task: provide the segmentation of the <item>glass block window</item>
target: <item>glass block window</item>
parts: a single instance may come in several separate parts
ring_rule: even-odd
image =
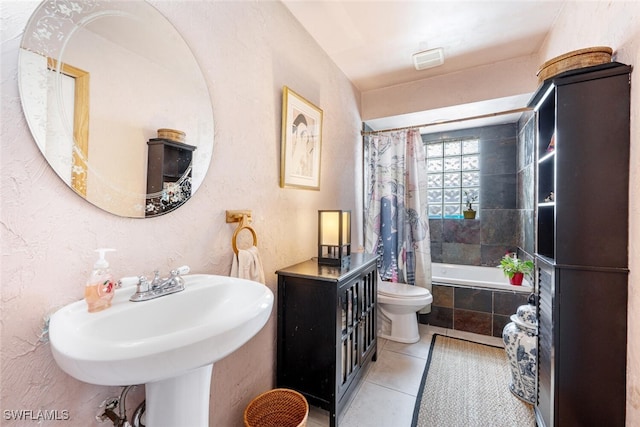
[[[463,212],[466,208],[467,193],[472,200],[472,208],[477,211],[479,206],[480,168],[479,152],[480,146],[478,139],[466,139],[462,140],[448,140],[426,141],[427,157],[428,189],[429,218],[463,218]]]

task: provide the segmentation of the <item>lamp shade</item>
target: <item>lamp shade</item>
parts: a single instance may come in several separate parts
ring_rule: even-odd
[[[343,265],[348,262],[350,254],[351,238],[351,211],[335,210],[318,210],[318,263],[328,265]]]

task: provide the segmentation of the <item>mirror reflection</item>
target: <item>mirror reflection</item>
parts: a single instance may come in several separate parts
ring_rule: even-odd
[[[87,1],[47,0],[38,7],[30,19],[21,44],[19,63],[19,87],[26,118],[37,145],[53,169],[76,193],[100,208],[120,216],[143,217],[162,215],[184,204],[202,183],[211,160],[213,145],[213,116],[207,85],[193,54],[177,31],[155,8],[143,1]]]

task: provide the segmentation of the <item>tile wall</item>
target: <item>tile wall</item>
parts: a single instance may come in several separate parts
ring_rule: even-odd
[[[460,138],[480,138],[480,203],[478,216],[475,220],[453,219],[433,219],[429,220],[431,235],[431,252],[433,262],[438,262],[473,265],[496,266],[505,252],[514,251],[520,246],[521,220],[517,203],[517,174],[518,123],[422,135],[424,141],[445,140]]]
[[[535,114],[531,112],[524,113],[518,124],[519,131],[518,136],[517,181],[517,206],[519,217],[519,255],[532,260],[535,249],[534,203],[535,201],[535,145],[536,125]]]
[[[455,330],[465,331],[488,336],[501,337],[504,326],[511,321],[510,316],[515,313],[518,306],[526,304],[529,297],[528,293],[459,287],[444,285],[433,285],[432,292],[434,298],[428,319],[428,323],[433,326],[437,326]]]

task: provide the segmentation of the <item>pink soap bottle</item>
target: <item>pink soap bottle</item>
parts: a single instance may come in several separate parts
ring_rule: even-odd
[[[115,285],[109,269],[109,264],[105,258],[105,253],[113,251],[115,249],[99,249],[95,250],[100,254],[99,258],[94,264],[92,273],[87,281],[84,294],[89,312],[97,312],[105,309],[111,306],[111,301],[114,295]]]

